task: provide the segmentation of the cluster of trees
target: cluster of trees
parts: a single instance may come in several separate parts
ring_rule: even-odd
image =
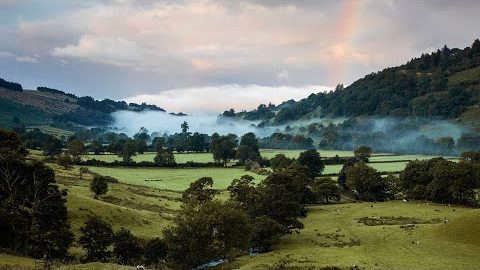
[[[23,132],[22,135],[28,148],[35,149],[41,149],[45,155],[51,158],[57,157],[62,166],[67,167],[73,163],[79,163],[82,156],[90,152],[101,154],[108,152],[115,154],[122,158],[123,164],[134,164],[133,157],[138,153],[142,154],[146,151],[152,151],[157,152],[153,162],[158,166],[165,167],[176,167],[175,157],[173,151],[181,152],[186,151],[200,152],[211,151],[215,162],[221,163],[225,165],[232,160],[238,160],[239,164],[243,165],[250,161],[261,163],[262,159],[259,150],[259,142],[254,133],[246,133],[239,139],[235,134],[221,135],[215,133],[211,135],[188,132],[188,122],[181,124],[182,132],[170,136],[166,135],[160,137],[157,132],[153,138],[144,127],[130,139],[124,132],[119,134],[111,132],[103,133],[99,130],[89,132],[83,131],[68,138],[60,138],[44,133],[38,129]],[[94,138],[87,143],[82,138]]]
[[[340,199],[340,189],[333,179],[326,177],[319,177],[324,167],[321,157],[316,150],[309,150],[302,153],[298,159],[278,168],[259,184],[255,184],[251,176],[245,175],[238,179],[234,179],[228,189],[230,198],[227,202],[213,199],[218,192],[212,188],[213,180],[208,177],[202,178],[191,184],[189,188],[183,193],[182,199],[184,203],[180,212],[174,220],[174,225],[164,231],[164,238],[167,248],[167,261],[183,269],[188,269],[202,265],[211,261],[222,259],[233,260],[236,256],[252,252],[268,252],[282,235],[289,234],[304,227],[299,219],[306,216],[306,204],[336,200]]]
[[[120,264],[127,265],[135,265],[144,264],[153,267],[163,265],[167,248],[163,240],[155,238],[145,243],[133,235],[128,229],[122,228],[118,231],[114,232],[111,225],[107,222],[96,216],[90,216],[80,229],[81,235],[78,241],[85,251],[86,255],[83,261],[90,262],[100,262],[113,261]]]
[[[257,162],[261,162],[262,158],[259,151],[259,143],[254,133],[250,132],[245,134],[241,138],[240,143],[238,143],[238,139],[236,135],[232,134],[224,135],[222,136],[216,133],[212,135],[211,139],[210,150],[212,152],[214,160],[217,162],[221,162],[225,165],[231,160],[237,159],[240,164],[245,164],[249,161]]]
[[[321,174],[324,166],[317,150],[309,150],[302,153],[299,158],[287,166],[280,168],[256,186],[253,177],[246,175],[234,180],[228,188],[230,196],[227,201],[214,200],[218,191],[213,188],[213,178],[203,177],[192,183],[182,194],[182,208],[173,220],[173,225],[165,229],[163,240],[156,239],[143,243],[124,228],[115,233],[108,223],[96,217],[89,218],[80,230],[82,234],[79,241],[86,252],[86,261],[114,261],[124,264],[134,264],[143,263],[150,265],[166,264],[174,268],[189,269],[200,266],[211,261],[222,259],[233,259],[237,256],[251,252],[268,252],[282,235],[288,234],[304,227],[299,219],[306,215],[305,205],[309,203],[326,202],[340,199],[340,190],[333,180],[329,178],[314,179]],[[246,134],[239,144],[255,147],[255,137]]]
[[[181,123],[182,132],[174,134],[170,136],[164,135],[166,143],[166,147],[172,150],[179,152],[196,152],[196,153],[209,151],[209,147],[211,142],[211,139],[209,135],[196,132],[192,134],[192,133],[188,132],[189,126],[187,122]]]
[[[257,108],[257,109],[250,111],[244,111],[237,113],[236,114],[234,109],[231,109],[223,112],[222,116],[227,117],[241,117],[246,120],[258,120],[269,119],[275,116],[274,110],[276,110],[276,106],[271,103],[267,105],[263,104],[260,104]]]
[[[37,91],[41,92],[45,92],[49,93],[58,94],[64,95],[74,99],[77,99],[78,97],[76,95],[59,90],[51,88],[45,87],[37,87]]]
[[[461,162],[454,162],[439,158],[427,160],[409,162],[400,176],[400,183],[407,197],[419,200],[428,200],[440,203],[446,203],[472,205],[476,203],[477,199],[475,189],[480,188],[480,164],[479,160],[480,152],[468,152],[463,154]]]
[[[397,196],[418,200],[427,200],[439,203],[445,203],[469,205],[476,205],[478,201],[476,189],[480,188],[480,151],[470,151],[462,153],[462,158],[460,162],[449,161],[443,158],[435,158],[428,160],[418,160],[410,161],[402,172],[399,177],[393,174],[382,177],[381,173],[369,166],[362,160],[361,156],[357,156],[348,160],[343,166],[338,176],[338,185],[347,192],[352,192],[358,199],[368,201],[382,201],[391,199]]]
[[[20,138],[13,132],[0,129],[0,247],[38,258],[52,259],[57,258],[64,258],[73,239],[73,235],[70,230],[65,202],[66,191],[60,191],[56,184],[53,170],[38,161],[29,161],[25,158],[27,153]]]
[[[277,149],[307,149],[314,148],[312,138],[304,136],[300,134],[293,135],[284,133],[276,132],[267,137],[262,138],[258,141],[261,148]]]
[[[23,89],[22,85],[14,82],[7,81],[1,78],[0,79],[0,88],[3,88],[14,91],[23,91]]]

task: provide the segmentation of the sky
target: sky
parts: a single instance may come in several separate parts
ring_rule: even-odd
[[[348,84],[368,74],[390,66],[399,65],[424,52],[430,52],[444,46],[464,48],[479,37],[480,1],[450,1],[438,0],[422,1],[372,0],[344,1],[300,0],[296,1],[276,0],[196,0],[0,0],[0,78],[21,83],[28,90],[42,85],[81,95],[89,95],[99,99],[107,98],[153,103],[170,111],[197,112],[220,112],[228,108],[251,109],[262,103],[278,103],[292,98],[297,100],[317,92],[332,89],[338,83]]]

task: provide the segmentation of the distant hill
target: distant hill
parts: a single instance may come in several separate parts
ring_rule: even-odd
[[[24,90],[20,84],[10,82],[0,79],[0,127],[15,127],[20,123],[26,126],[46,125],[64,128],[79,126],[106,126],[112,122],[111,113],[120,110],[141,111],[145,110],[166,111],[154,105],[129,103],[128,105],[125,101],[117,101],[106,99],[100,101],[88,96],[84,97],[78,97],[72,94],[59,90],[46,87],[38,87],[37,90]]]
[[[297,102],[289,101],[278,106],[270,105],[260,105],[255,111],[235,113],[231,110],[224,113],[225,117],[235,117],[253,120],[263,120],[262,125],[270,125],[283,124],[291,121],[322,117],[390,116],[399,117],[432,117],[450,119],[454,118],[476,120],[480,117],[480,42],[477,38],[472,46],[461,49],[444,47],[430,54],[423,54],[418,58],[414,58],[404,65],[388,68],[378,72],[370,74],[346,87],[339,85],[332,92],[312,94],[308,97]]]

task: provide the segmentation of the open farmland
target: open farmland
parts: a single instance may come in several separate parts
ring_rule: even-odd
[[[93,172],[114,177],[118,179],[120,182],[133,185],[144,186],[167,190],[182,191],[189,187],[190,183],[202,177],[212,177],[214,181],[214,189],[224,189],[228,187],[233,179],[238,178],[246,174],[253,176],[257,182],[261,181],[265,176],[258,175],[244,170],[240,168],[176,168],[130,168],[120,167],[116,168],[100,167],[90,167],[89,169]]]
[[[477,269],[479,261],[478,254],[480,250],[480,209],[457,207],[413,202],[405,203],[397,201],[378,203],[355,203],[315,206],[309,208],[308,215],[303,221],[305,227],[300,233],[284,236],[279,244],[275,247],[274,251],[254,256],[243,257],[232,265],[244,269],[264,269],[283,260],[292,266],[310,266],[323,267],[327,266],[350,267],[357,265],[362,269]],[[394,225],[367,226],[357,220],[364,217],[375,219],[382,217],[389,217]],[[409,222],[406,218],[427,224],[418,224],[414,228],[404,229],[399,226]],[[446,217],[449,223],[443,223]]]
[[[246,171],[242,168],[146,168],[108,167],[90,167],[91,171],[104,175],[108,175],[117,178],[123,183],[169,190],[182,191],[189,187],[190,183],[202,177],[209,176],[213,178],[214,182],[214,188],[219,189],[224,189],[230,184],[232,180],[246,174],[253,175],[258,182],[266,177]],[[434,158],[436,156],[418,155],[390,155],[381,154],[372,156],[370,166],[381,172],[398,172],[404,169],[409,160]],[[213,162],[212,153],[176,153],[175,156],[178,163],[184,163],[188,161],[201,162]],[[299,150],[281,150],[261,149],[262,156],[269,158],[281,153],[293,158],[296,158],[303,151]],[[343,156],[351,156],[354,154],[350,151],[319,150],[323,157],[331,157],[336,155]],[[85,157],[88,159],[96,159],[111,162],[115,160],[121,160],[116,155],[108,154],[103,155],[89,155]],[[343,165],[337,164],[335,165],[326,165],[323,174],[338,174]],[[135,156],[135,161],[152,161],[154,157],[154,153],[146,153]]]
[[[185,163],[189,161],[203,163],[210,162],[214,162],[212,153],[203,153],[174,153],[177,163]],[[262,157],[267,158],[271,158],[278,154],[283,154],[290,158],[297,158],[303,150],[296,150],[274,149],[261,149],[260,152]],[[114,154],[106,154],[99,155],[91,154],[84,156],[84,160],[95,159],[108,162],[119,161],[122,159]],[[343,157],[353,156],[353,151],[322,150],[318,150],[322,157],[333,157],[337,155]],[[147,153],[135,155],[132,159],[137,162],[146,161],[153,161],[155,154],[154,152],[145,152]]]
[[[390,162],[420,159],[419,160],[434,158],[439,156],[425,155],[406,155],[384,154],[380,154],[374,153],[370,159],[371,162],[383,162],[381,161]],[[201,163],[214,162],[212,153],[204,152],[202,153],[174,153],[177,163],[185,163],[189,161]],[[270,159],[271,158],[278,154],[283,154],[290,158],[297,158],[303,150],[266,149],[261,149],[260,152],[262,157]],[[107,153],[101,155],[89,154],[84,156],[84,160],[88,160],[95,159],[108,162],[119,161],[122,159],[115,154]],[[334,157],[338,155],[340,157],[349,157],[353,156],[353,151],[333,150],[318,150],[322,157]],[[155,156],[155,152],[146,152],[143,154],[139,154],[133,157],[133,160],[137,162],[146,161],[153,161]],[[451,159],[455,159],[455,157],[448,157]]]

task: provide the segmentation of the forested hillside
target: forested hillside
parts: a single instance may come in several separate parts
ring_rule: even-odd
[[[46,87],[37,87],[37,90],[25,90],[20,84],[6,81],[0,78],[0,126],[5,127],[33,126],[42,125],[46,125],[63,128],[79,126],[98,126],[107,125],[112,122],[111,113],[117,111],[122,110],[139,111],[146,110],[165,111],[154,105],[129,103],[122,101],[115,101],[110,99],[96,100],[90,96],[78,97],[76,95],[59,90]]]
[[[225,111],[224,116],[236,116],[247,119],[265,120],[266,124],[282,124],[293,120],[306,119],[312,116],[352,117],[370,115],[404,117],[404,116],[451,118],[475,118],[480,115],[480,42],[477,38],[472,46],[461,49],[451,49],[446,46],[430,54],[423,54],[418,58],[414,58],[404,65],[388,68],[378,72],[370,74],[346,87],[340,84],[332,92],[313,94],[298,102],[289,101],[279,106],[268,105],[270,106],[260,105],[256,110],[234,114],[230,111]]]

